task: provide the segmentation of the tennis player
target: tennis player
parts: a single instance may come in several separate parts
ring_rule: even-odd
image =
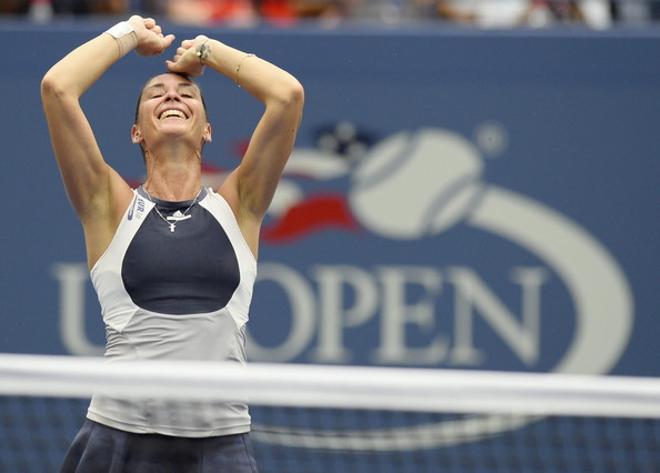
[[[82,223],[91,278],[99,298],[107,336],[106,355],[111,361],[139,359],[245,361],[245,329],[255,276],[260,226],[294,142],[303,107],[303,87],[294,77],[269,62],[202,35],[181,42],[172,60],[166,62],[167,72],[149,79],[140,93],[135,121],[131,130],[132,141],[141,147],[146,165],[146,182],[134,190],[106,163],[78,99],[116,62],[133,50],[144,56],[161,54],[174,42],[174,35],[164,35],[154,19],[133,16],[70,52],[49,70],[42,81],[42,98],[52,143],[68,196]],[[65,458],[61,472],[92,473],[201,472],[252,473],[257,471],[249,439],[250,416],[244,403],[214,403],[198,408],[166,406],[155,400],[139,402],[94,395],[85,422]],[[211,141],[212,131],[201,90],[191,78],[200,75],[206,67],[228,77],[264,104],[264,111],[242,160],[217,189],[201,187],[201,157],[204,144]]]

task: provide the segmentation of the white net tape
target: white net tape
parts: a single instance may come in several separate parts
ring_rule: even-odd
[[[0,473],[56,471],[71,440],[82,423],[92,394],[106,402],[112,398],[149,407],[151,426],[199,416],[212,419],[215,403],[249,402],[252,418],[251,433],[261,473],[324,473],[328,472],[375,473],[494,473],[560,473],[586,471],[605,473],[655,473],[660,471],[660,379],[630,377],[308,365],[258,364],[239,365],[190,361],[110,362],[97,358],[0,354]]]
[[[305,365],[259,364],[255,363],[246,365],[177,361],[138,361],[109,363],[99,358],[86,358],[0,354],[0,392],[5,395],[25,395],[61,397],[88,397],[97,391],[109,395],[156,396],[168,399],[231,401],[247,399],[250,404],[273,406],[351,408],[435,412],[484,413],[660,418],[660,379],[632,377],[415,369]]]

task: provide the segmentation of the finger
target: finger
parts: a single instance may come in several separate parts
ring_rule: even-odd
[[[152,29],[155,25],[156,27],[156,21],[152,18],[145,18],[144,20],[144,24],[147,29]]]
[[[169,35],[163,37],[163,43],[165,48],[170,47],[173,42],[175,39],[175,35],[171,34],[167,34]]]
[[[175,72],[179,71],[179,66],[173,61],[167,60],[166,62],[166,66],[169,71]]]
[[[162,32],[162,28],[158,25],[156,23],[152,29],[152,31],[158,34],[161,34]]]
[[[181,46],[187,49],[193,46],[194,42],[193,40],[184,40],[183,42],[182,40]]]

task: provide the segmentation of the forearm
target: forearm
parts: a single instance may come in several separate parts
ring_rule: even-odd
[[[271,63],[258,57],[229,46],[219,41],[210,39],[206,44],[209,48],[208,55],[203,60],[204,64],[226,76],[267,105],[287,103],[302,99],[302,86],[292,75]]]
[[[123,56],[135,48],[137,41],[134,33],[130,33],[118,39],[105,32],[80,46],[68,54],[53,66],[46,74],[42,82],[42,92],[45,96],[50,92],[57,94],[64,94],[79,97],[94,83],[116,62]]]

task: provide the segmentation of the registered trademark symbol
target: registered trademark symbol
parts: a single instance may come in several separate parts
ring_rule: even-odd
[[[475,131],[475,140],[477,145],[480,149],[485,157],[493,158],[502,155],[506,149],[508,144],[508,135],[502,124],[492,121],[481,124]]]

